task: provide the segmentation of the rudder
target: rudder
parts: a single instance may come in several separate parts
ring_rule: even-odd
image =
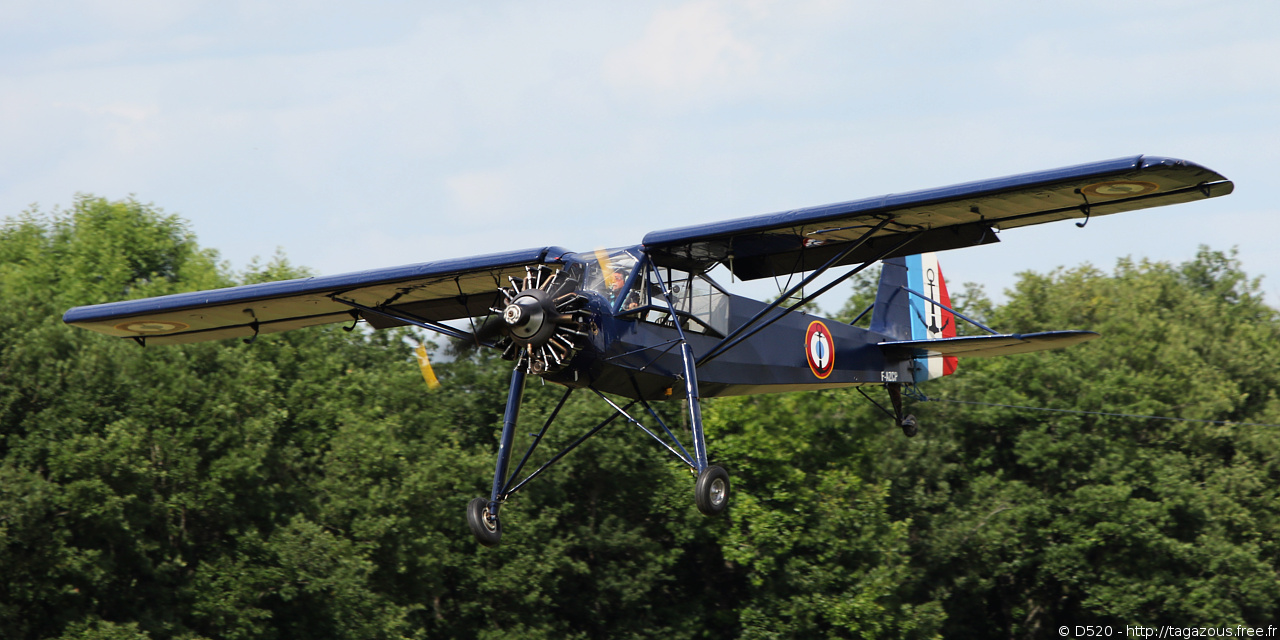
[[[931,252],[884,260],[872,317],[871,330],[884,334],[896,340],[926,340],[956,337],[955,315],[949,310],[951,302],[936,254]],[[958,363],[954,356],[923,356],[915,358],[912,364],[913,379],[916,383],[954,373]]]

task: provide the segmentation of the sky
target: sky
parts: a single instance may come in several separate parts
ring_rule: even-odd
[[[639,243],[645,232],[1140,154],[1184,158],[1212,168],[1237,183],[1233,196],[1093,219],[1084,229],[1061,223],[1007,231],[1000,244],[952,251],[941,256],[949,282],[977,282],[998,299],[1019,273],[1087,263],[1108,271],[1123,257],[1179,262],[1193,258],[1201,244],[1237,254],[1273,306],[1280,303],[1280,208],[1274,202],[1280,143],[1280,2],[1260,1],[1005,2],[773,0],[666,2],[409,2],[112,0],[0,1],[0,217],[70,206],[78,194],[141,200],[188,219],[203,246],[216,248],[235,270],[282,250],[292,262],[328,274],[547,245],[578,251]]]

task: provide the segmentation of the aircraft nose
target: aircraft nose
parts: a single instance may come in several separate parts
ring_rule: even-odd
[[[523,338],[527,338],[536,334],[543,324],[544,314],[542,306],[538,300],[532,296],[521,296],[508,305],[503,311],[503,319],[511,328],[512,333]]]

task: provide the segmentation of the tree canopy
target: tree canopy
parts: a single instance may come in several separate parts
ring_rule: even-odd
[[[733,474],[734,495],[726,516],[707,519],[694,509],[690,474],[618,420],[504,506],[504,541],[495,550],[479,547],[466,529],[464,509],[470,498],[488,494],[510,366],[488,354],[464,350],[436,368],[443,387],[429,393],[416,368],[407,330],[369,332],[323,327],[236,341],[147,348],[62,325],[61,314],[71,306],[291,277],[305,273],[281,256],[234,274],[196,240],[182,220],[147,204],[82,196],[67,210],[24,212],[0,228],[0,638],[811,638],[1058,637],[1058,624],[1257,625],[1280,617],[1277,542],[1280,525],[1280,320],[1232,254],[1205,249],[1183,265],[1122,260],[1110,273],[1088,266],[1024,275],[1000,305],[972,286],[955,296],[962,312],[1009,332],[1083,328],[1105,337],[1068,350],[963,361],[957,375],[921,385],[920,436],[909,439],[852,390],[725,398],[704,404],[711,458]],[[575,393],[543,446],[553,451],[608,415],[603,402]],[[562,392],[534,382],[527,393],[521,431],[535,430]],[[847,309],[857,312],[874,289],[864,280]]]

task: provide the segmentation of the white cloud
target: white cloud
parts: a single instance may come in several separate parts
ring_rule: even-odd
[[[605,72],[609,81],[624,94],[649,94],[663,100],[688,101],[731,85],[756,73],[761,55],[757,49],[734,33],[729,4],[712,0],[700,0],[671,9],[662,9],[656,12],[641,38],[612,55],[605,63]]]
[[[1280,31],[1271,4],[1180,0],[1114,5],[1092,0],[1069,6],[994,0],[963,5],[935,0],[894,3],[766,0],[599,4],[563,0],[534,4],[501,1],[481,7],[392,2],[369,5],[240,2],[179,2],[176,10],[116,30],[97,4],[70,11],[28,2],[0,30],[0,208],[9,216],[34,201],[66,204],[78,190],[116,198],[132,194],[192,219],[204,244],[220,248],[236,265],[283,245],[294,260],[324,273],[544,244],[580,249],[637,242],[646,231],[1144,152],[1188,157],[1237,178],[1239,192],[1212,206],[1269,210],[1265,194],[1279,146]],[[1060,261],[1110,263],[1112,258],[1085,255],[1100,244],[1096,239]],[[1125,244],[1135,254],[1173,242],[1151,235]],[[994,273],[1042,267],[1019,259],[990,267]],[[1160,234],[1196,235],[1196,231],[1162,227]]]
[[[453,204],[459,214],[470,216],[481,214],[491,215],[509,213],[515,203],[511,199],[510,179],[498,171],[483,171],[458,174],[446,178],[445,182]]]
[[[1025,91],[1028,97],[1057,104],[1066,109],[1078,108],[1077,102],[1110,105],[1132,104],[1137,100],[1204,100],[1229,93],[1274,94],[1280,81],[1280,43],[1276,39],[1217,42],[1211,40],[1185,41],[1178,47],[1149,47],[1112,41],[1108,47],[1075,40],[1077,33],[1062,33],[1052,37],[1026,41],[1002,66],[1002,78],[1010,89]]]

